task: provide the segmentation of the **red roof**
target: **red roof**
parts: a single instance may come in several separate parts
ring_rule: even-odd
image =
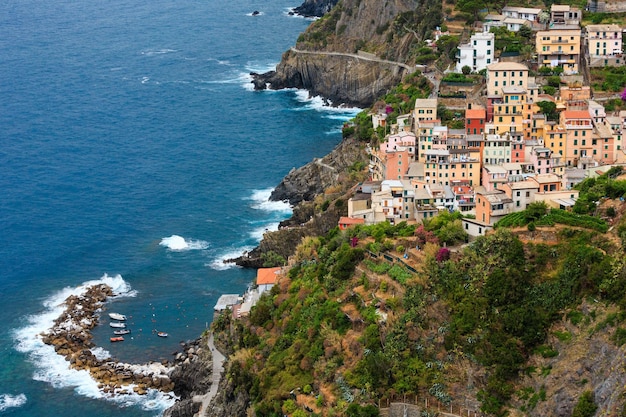
[[[275,284],[278,278],[277,274],[281,268],[279,267],[272,268],[259,268],[257,272],[256,284],[259,285]]]
[[[344,216],[340,218],[338,223],[347,225],[364,224],[365,220],[361,218],[354,218]]]
[[[567,119],[589,119],[591,118],[590,114],[588,110],[565,110],[563,113],[564,118]]]
[[[486,110],[484,109],[470,109],[466,110],[465,115],[466,119],[485,119],[486,117]]]

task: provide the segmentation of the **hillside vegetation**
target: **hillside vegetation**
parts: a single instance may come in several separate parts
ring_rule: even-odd
[[[334,229],[325,236],[304,238],[279,283],[254,307],[248,320],[234,320],[227,312],[212,324],[218,339],[231,354],[227,378],[232,388],[229,395],[243,397],[258,416],[375,416],[391,401],[413,397],[437,406],[463,407],[490,415],[569,416],[577,409],[597,409],[611,416],[626,415],[624,408],[625,382],[622,370],[609,378],[611,361],[625,362],[621,347],[626,341],[626,256],[626,224],[621,217],[626,181],[617,178],[618,172],[581,183],[581,201],[598,199],[597,212],[607,216],[601,205],[612,202],[611,232],[605,221],[532,206],[523,214],[529,220],[523,228],[509,229],[504,221],[496,231],[463,246],[454,246],[465,240],[458,215],[449,215],[421,226],[380,224],[341,231]],[[548,216],[561,226],[542,226],[541,220]],[[605,197],[615,190],[622,190],[617,200]],[[436,409],[424,409],[421,415],[435,415]],[[600,350],[614,355],[597,355]],[[443,240],[451,247],[441,247]]]

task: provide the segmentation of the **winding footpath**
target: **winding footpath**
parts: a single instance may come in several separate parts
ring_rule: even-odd
[[[192,400],[195,402],[201,402],[201,406],[196,416],[204,416],[208,406],[217,393],[224,368],[223,365],[225,361],[225,356],[215,347],[214,342],[213,334],[211,331],[207,344],[212,354],[212,378],[210,391],[202,396],[197,396]]]
[[[339,52],[317,51],[312,51],[296,49],[295,47],[291,47],[290,50],[295,53],[304,54],[319,55],[323,55],[340,56],[347,57],[373,62],[398,66],[412,72],[418,69],[424,70],[425,66],[421,65],[411,66],[407,64],[399,62],[386,60],[381,59],[372,54],[366,53],[356,53],[358,54]]]

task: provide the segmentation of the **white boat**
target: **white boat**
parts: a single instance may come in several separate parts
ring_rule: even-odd
[[[157,331],[157,335],[160,337],[168,337],[168,333],[164,332],[160,332],[162,331],[158,332]]]
[[[123,335],[128,334],[132,331],[129,329],[119,329],[121,330],[116,330],[112,332],[116,335]]]
[[[110,325],[110,327],[115,328],[125,328],[126,326],[126,324],[125,323],[117,322],[111,322]]]
[[[125,315],[117,313],[109,313],[109,317],[114,320],[123,321],[124,321],[128,318]]]

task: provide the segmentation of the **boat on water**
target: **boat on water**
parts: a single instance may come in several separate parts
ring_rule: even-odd
[[[118,336],[116,337],[112,337],[110,338],[110,342],[119,342],[124,341],[124,338],[122,336]]]
[[[129,329],[122,329],[118,330],[114,330],[113,333],[116,335],[125,335],[131,333],[131,330]]]
[[[126,326],[126,324],[121,322],[111,322],[110,325],[110,327],[115,328],[125,328]]]
[[[111,312],[113,313],[109,313],[109,317],[114,320],[123,321],[124,321],[128,318],[125,315],[117,313]]]
[[[162,337],[167,337],[169,336],[168,333],[164,332],[160,332],[162,331],[158,332],[157,331],[157,336]]]

